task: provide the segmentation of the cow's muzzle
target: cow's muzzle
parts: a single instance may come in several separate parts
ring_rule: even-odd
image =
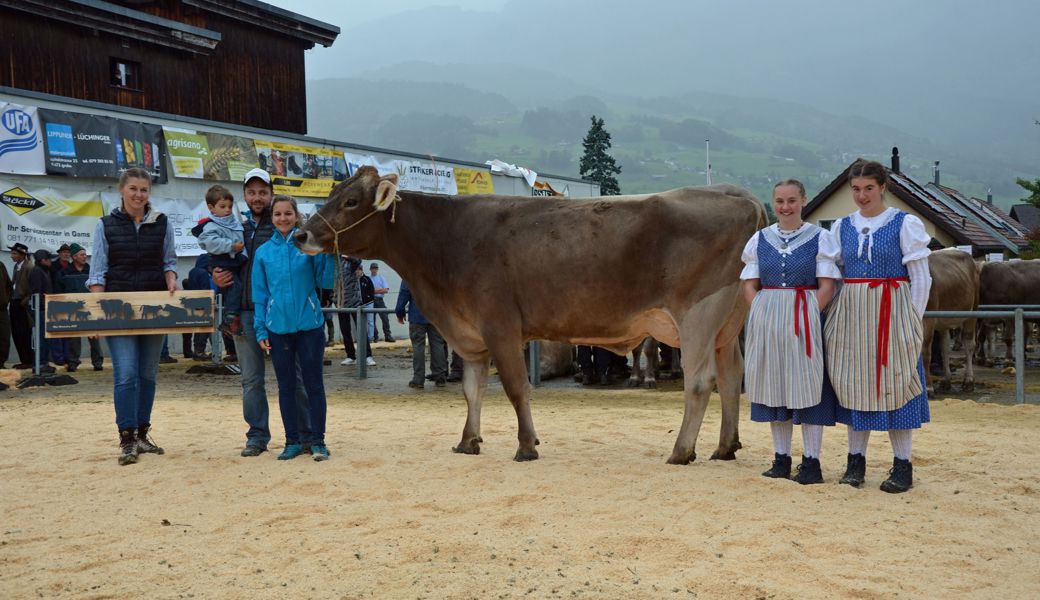
[[[308,231],[298,231],[294,236],[294,240],[299,249],[303,252],[310,255],[315,255],[324,251],[324,249],[314,241],[314,236]]]

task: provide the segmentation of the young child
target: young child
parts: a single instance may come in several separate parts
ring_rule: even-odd
[[[837,267],[819,256],[820,228],[802,221],[801,214],[807,202],[803,184],[791,178],[774,185],[772,205],[779,222],[755,233],[746,245],[741,258],[746,265],[741,274],[744,294],[751,308],[746,331],[745,384],[751,404],[752,421],[770,423],[774,446],[774,460],[771,468],[762,474],[768,478],[790,478],[792,460],[790,454],[793,425],[801,424],[804,450],[795,481],[803,485],[823,483],[820,461],[823,427],[835,425],[836,402],[825,373],[822,328],[820,312],[832,298]]]
[[[211,216],[200,220],[191,233],[198,238],[199,246],[210,255],[209,271],[216,267],[231,272],[233,280],[232,286],[218,291],[223,300],[224,320],[219,329],[228,335],[239,335],[242,330],[240,315],[243,291],[241,269],[247,258],[244,251],[244,230],[240,219],[233,214],[234,200],[230,191],[222,185],[214,185],[206,193],[205,200]]]

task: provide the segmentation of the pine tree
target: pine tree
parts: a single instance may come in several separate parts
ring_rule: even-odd
[[[617,179],[613,176],[621,172],[621,168],[607,151],[611,148],[611,134],[604,129],[604,120],[593,115],[591,119],[591,126],[583,141],[584,153],[580,162],[580,173],[581,177],[600,183],[602,195],[619,195],[621,191]]]

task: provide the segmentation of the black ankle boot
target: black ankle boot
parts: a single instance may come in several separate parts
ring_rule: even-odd
[[[148,437],[148,433],[151,425],[146,423],[138,427],[137,432],[136,446],[139,453],[153,453],[161,455],[164,454],[164,449],[156,445],[153,440]]]
[[[125,429],[119,431],[121,453],[119,459],[119,464],[124,465],[133,464],[137,462],[138,455],[136,433],[134,429]]]
[[[810,458],[803,455],[801,464],[798,466],[795,481],[800,484],[804,485],[824,483],[820,462],[818,458]]]
[[[858,488],[862,486],[865,480],[865,456],[862,454],[847,454],[847,468],[839,483],[853,486]]]
[[[885,492],[890,493],[900,493],[908,491],[913,485],[912,465],[909,460],[894,458],[893,467],[889,473],[889,477],[881,484],[880,489]]]
[[[770,469],[762,473],[763,476],[771,478],[790,478],[791,471],[792,459],[790,455],[786,455],[775,453],[773,462]]]

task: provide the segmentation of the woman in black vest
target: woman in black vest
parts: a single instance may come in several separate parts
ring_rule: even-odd
[[[152,208],[149,202],[151,179],[147,172],[139,168],[130,168],[120,177],[118,189],[122,197],[121,206],[100,220],[94,232],[93,263],[87,285],[92,292],[176,291],[176,259],[173,228],[168,226],[167,217]],[[106,337],[113,364],[116,422],[119,430],[121,453],[119,459],[121,465],[136,463],[140,452],[163,454],[163,449],[155,445],[148,437],[163,335],[125,335]]]

